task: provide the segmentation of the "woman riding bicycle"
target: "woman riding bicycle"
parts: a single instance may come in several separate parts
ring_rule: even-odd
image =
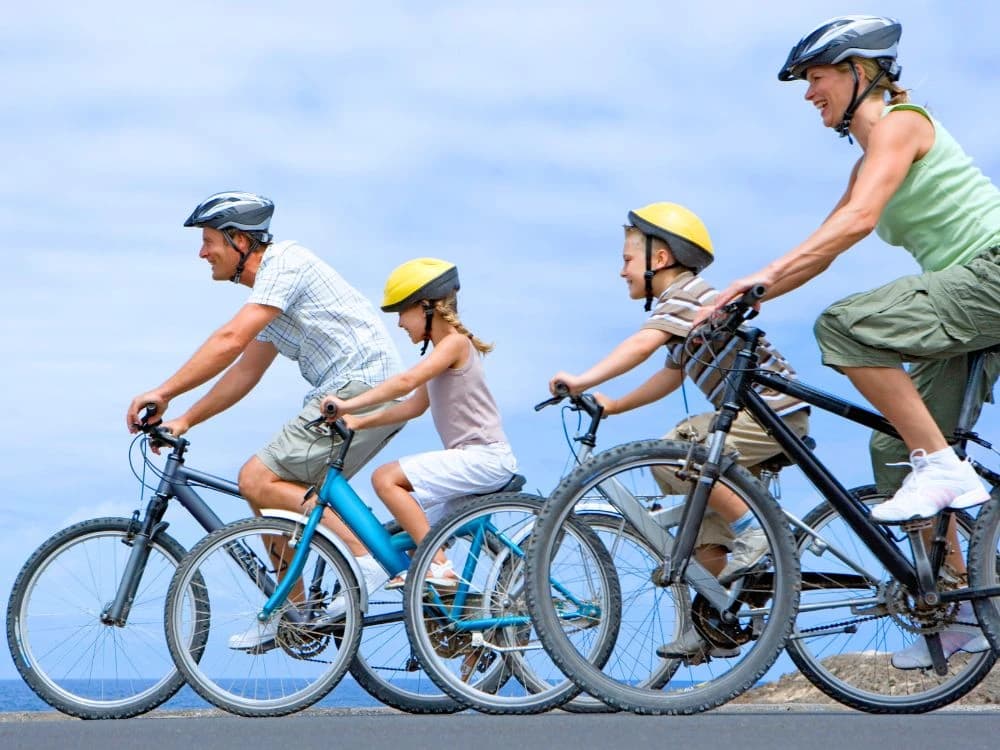
[[[901,26],[895,19],[869,16],[842,16],[823,23],[796,43],[778,74],[779,81],[807,80],[806,100],[818,108],[824,125],[856,140],[863,153],[852,170],[845,193],[820,227],[794,249],[725,289],[711,306],[717,310],[755,284],[766,285],[768,299],[784,294],[823,272],[837,256],[875,230],[883,240],[908,250],[924,272],[841,300],[824,311],[814,327],[824,363],[842,372],[895,427],[903,442],[875,434],[870,445],[877,485],[895,496],[875,509],[872,516],[883,523],[930,517],[945,508],[970,508],[990,498],[969,462],[959,458],[947,443],[958,419],[967,372],[967,353],[1000,343],[1000,191],[974,164],[948,132],[924,108],[910,103],[907,93],[897,82],[901,71],[896,59]],[[958,650],[981,651],[989,647],[978,628],[955,624],[941,635],[947,657]],[[897,668],[923,668],[931,662],[922,638],[912,647],[893,656]],[[993,357],[978,405],[985,401],[999,368]],[[969,603],[964,603],[957,619],[974,622]],[[954,553],[947,562],[961,574],[964,562]],[[911,466],[909,475],[885,466],[892,462]]]

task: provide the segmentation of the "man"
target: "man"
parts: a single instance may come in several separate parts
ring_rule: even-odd
[[[132,399],[125,418],[130,432],[137,432],[141,411],[149,404],[155,406],[157,415],[165,415],[171,400],[222,374],[210,390],[184,413],[163,425],[177,436],[237,403],[254,387],[279,353],[297,362],[302,375],[312,387],[304,398],[302,411],[282,427],[269,444],[244,464],[239,474],[239,488],[256,515],[265,507],[299,511],[306,487],[322,482],[333,443],[303,425],[320,415],[319,400],[328,393],[348,399],[382,382],[400,370],[399,354],[370,302],[343,280],[339,274],[310,251],[292,240],[273,243],[268,227],[275,205],[267,198],[250,192],[223,192],[212,195],[197,206],[183,226],[202,228],[202,244],[199,256],[211,264],[213,280],[228,280],[252,288],[249,299],[231,320],[214,332],[179,370],[158,387]],[[403,425],[395,424],[357,432],[344,468],[347,478],[356,473]],[[352,532],[334,514],[326,514],[323,522],[342,538],[357,558],[370,591],[384,583],[385,573]],[[230,639],[232,648],[256,648],[274,637],[276,621]]]

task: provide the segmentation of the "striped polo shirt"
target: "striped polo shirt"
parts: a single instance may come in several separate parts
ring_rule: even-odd
[[[703,343],[686,352],[685,339],[690,332],[697,311],[712,300],[719,293],[701,277],[690,272],[684,272],[659,296],[656,306],[642,328],[653,329],[672,335],[666,344],[668,351],[666,367],[673,369],[682,369],[705,395],[715,408],[721,407],[725,390],[724,376],[733,366],[743,341],[733,335],[727,339]],[[760,368],[791,378],[795,378],[795,372],[781,354],[768,343],[766,339],[762,339],[757,351]],[[800,400],[759,385],[754,388],[778,415],[786,415],[808,406]]]

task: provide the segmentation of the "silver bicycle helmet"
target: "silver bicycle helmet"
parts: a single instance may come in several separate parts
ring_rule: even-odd
[[[211,195],[199,204],[184,223],[185,227],[205,226],[220,230],[235,228],[253,235],[259,242],[268,243],[272,238],[268,231],[269,223],[274,211],[274,204],[270,199],[253,193],[234,191],[226,191]]]
[[[270,199],[253,193],[234,191],[226,191],[211,195],[200,203],[184,223],[184,227],[209,227],[221,231],[226,243],[241,257],[234,273],[230,280],[238,284],[250,253],[262,244],[270,243],[273,237],[269,232],[269,223],[274,211],[274,204]],[[236,229],[246,233],[251,239],[251,244],[247,253],[239,249],[226,229]]]
[[[887,76],[890,81],[898,81],[902,69],[896,61],[898,44],[901,34],[901,24],[895,19],[880,16],[848,15],[833,18],[823,23],[804,37],[793,47],[778,74],[779,81],[788,81],[804,78],[809,67],[817,65],[833,65],[854,57],[876,59],[880,69],[874,80],[859,94],[860,82],[855,68],[851,65],[851,72],[854,77],[853,97],[835,130],[842,137],[848,136],[851,122],[857,108],[882,77]]]
[[[826,21],[801,39],[792,49],[778,74],[779,81],[788,81],[803,78],[808,66],[826,64],[831,65],[841,62],[852,56],[876,59],[892,81],[898,80],[900,69],[896,62],[898,41],[901,35],[901,25],[896,19],[876,16],[850,15],[833,18]]]

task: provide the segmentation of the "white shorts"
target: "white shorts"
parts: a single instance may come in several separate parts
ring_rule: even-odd
[[[484,494],[498,490],[508,483],[517,470],[517,463],[508,443],[499,442],[488,445],[472,445],[461,448],[421,453],[399,459],[400,467],[413,488],[413,495],[423,508],[432,524],[444,515],[448,501],[472,494]]]

